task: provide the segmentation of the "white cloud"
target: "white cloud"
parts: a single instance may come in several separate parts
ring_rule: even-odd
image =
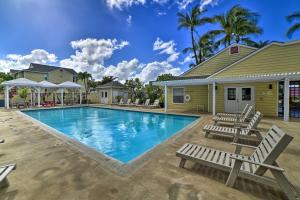
[[[142,70],[137,74],[136,73],[135,77],[140,79],[142,82],[146,83],[150,81],[156,80],[157,76],[161,75],[162,74],[170,73],[176,76],[182,73],[181,69],[177,67],[174,67],[169,63],[165,61],[159,62],[155,61],[144,65],[143,66]]]
[[[76,50],[74,55],[72,55],[68,58],[60,61],[60,65],[63,67],[67,67],[75,69],[77,71],[86,71],[96,76],[96,79],[99,75],[99,71],[100,73],[104,67],[104,61],[112,57],[115,50],[119,50],[130,44],[126,41],[119,42],[115,39],[92,39],[88,38],[88,39],[73,41],[71,43],[72,48]]]
[[[178,0],[177,3],[180,10],[185,10],[189,4],[190,4],[195,0]]]
[[[194,60],[193,55],[191,52],[188,56],[186,56],[182,62],[179,62],[179,64],[183,65],[187,63],[190,63]]]
[[[133,77],[135,75],[136,71],[140,66],[139,61],[135,58],[129,61],[123,61],[117,64],[117,66],[110,65],[110,66],[104,69],[103,75],[106,76],[111,76],[118,77],[118,80],[123,81],[129,78],[129,77]]]
[[[123,10],[123,8],[127,8],[132,6],[135,5],[140,5],[138,4],[144,5],[146,2],[146,0],[106,0],[107,5],[111,8],[111,9],[116,8],[120,10]]]
[[[8,72],[11,69],[23,69],[28,68],[30,63],[36,63],[49,64],[54,63],[57,61],[57,57],[53,54],[50,53],[43,49],[34,49],[36,50],[32,50],[30,54],[26,55],[16,54],[8,54],[5,58],[1,59],[0,60],[0,71]]]
[[[153,0],[154,3],[159,3],[157,4],[163,5],[169,2],[169,0]]]
[[[132,17],[133,16],[129,15],[126,20],[126,21],[129,27],[130,25],[131,27],[132,21]]]
[[[207,6],[209,5],[212,6],[218,5],[219,0],[201,0],[200,5],[200,10],[202,10]]]
[[[159,12],[158,11],[157,16],[163,16],[168,14],[165,12]]]
[[[173,62],[177,60],[179,56],[180,53],[178,53],[176,47],[176,43],[172,40],[171,40],[167,42],[162,41],[160,38],[157,38],[153,45],[153,50],[155,51],[159,51],[159,54],[166,54],[170,56],[167,59],[168,62]]]

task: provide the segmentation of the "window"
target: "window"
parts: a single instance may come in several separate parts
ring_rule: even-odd
[[[251,88],[242,88],[242,100],[245,101],[251,101]]]
[[[104,92],[101,92],[101,96],[103,99],[104,95]]]
[[[105,93],[105,97],[106,99],[108,95],[106,91]]]
[[[173,103],[184,103],[184,88],[173,88]]]
[[[44,80],[48,81],[46,80],[48,80],[48,75],[46,73],[44,76]]]
[[[236,100],[236,88],[228,88],[227,91],[227,99],[230,100]]]
[[[235,54],[239,53],[239,46],[234,46],[230,48],[230,54]]]
[[[77,77],[75,76],[73,76],[73,82],[77,82]]]

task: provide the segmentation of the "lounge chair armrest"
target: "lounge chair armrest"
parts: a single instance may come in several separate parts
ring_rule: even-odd
[[[257,129],[250,129],[246,128],[242,128],[240,129],[247,130],[255,132],[261,132]]]
[[[244,147],[256,149],[257,147],[256,146],[248,145],[237,143],[232,142],[231,144],[230,142],[230,144],[242,147]]]
[[[241,158],[238,157],[234,155],[229,157],[232,159],[239,160],[239,161],[246,162],[253,164],[258,165],[262,167],[264,167],[271,170],[275,170],[277,171],[284,172],[285,170],[279,167],[277,167],[272,165],[261,163],[256,162],[254,161]]]

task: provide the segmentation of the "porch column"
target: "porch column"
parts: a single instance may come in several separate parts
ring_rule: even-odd
[[[80,104],[82,104],[82,90],[80,88]]]
[[[5,108],[8,109],[9,109],[9,86],[5,86]]]
[[[38,92],[38,107],[40,107],[40,98],[41,94],[40,93],[41,89],[39,88],[37,88]]]
[[[64,90],[65,89],[61,88],[61,106],[65,105],[64,104]]]
[[[213,82],[213,87],[212,102],[212,114],[215,115],[216,115],[216,84],[217,83]]]
[[[168,97],[167,99],[168,94],[166,93],[168,93],[167,89],[167,85],[165,85],[164,90],[164,97],[165,95],[164,102],[165,100],[164,104],[165,104],[164,112],[167,113],[168,105]]]
[[[289,85],[289,79],[287,78],[285,78],[284,83],[284,121],[289,121],[289,98],[290,96],[289,91],[290,93],[289,87],[290,83]]]
[[[31,88],[31,108],[33,105],[33,90]]]

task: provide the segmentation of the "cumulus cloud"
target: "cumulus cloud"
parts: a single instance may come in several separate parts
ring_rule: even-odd
[[[5,58],[1,59],[0,60],[0,71],[8,72],[11,69],[23,69],[28,68],[29,64],[32,63],[36,63],[49,64],[54,63],[58,60],[55,54],[50,53],[43,49],[34,49],[36,50],[32,50],[30,54],[25,55],[17,54],[8,54]]]
[[[180,53],[178,53],[176,47],[176,43],[172,40],[165,42],[159,38],[157,38],[153,45],[153,50],[155,51],[159,51],[159,54],[166,54],[170,56],[167,59],[168,62],[173,62],[177,60],[179,56]]]
[[[132,17],[133,16],[129,15],[126,20],[126,21],[129,27],[130,25],[131,27],[132,21]]]
[[[177,1],[178,7],[180,10],[184,10],[188,7],[187,6],[191,4],[194,0],[179,0]]]
[[[190,63],[194,60],[193,55],[191,52],[188,56],[186,56],[182,62],[179,62],[179,64],[183,65],[187,63]]]
[[[106,0],[107,5],[109,5],[107,6],[111,8],[111,9],[116,8],[120,10],[123,10],[123,8],[127,8],[132,6],[135,5],[140,5],[138,4],[144,5],[146,2],[146,0]]]
[[[205,7],[209,5],[212,6],[218,5],[218,4],[220,0],[201,0],[200,5],[200,10],[204,10]]]

